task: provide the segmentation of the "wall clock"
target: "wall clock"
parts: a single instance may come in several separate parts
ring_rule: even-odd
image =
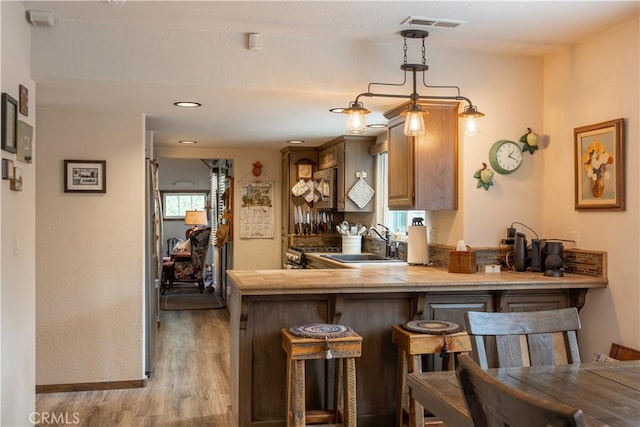
[[[496,172],[502,174],[508,174],[513,172],[521,166],[523,159],[521,148],[517,143],[507,140],[500,140],[493,144],[489,152],[489,160],[491,165]]]

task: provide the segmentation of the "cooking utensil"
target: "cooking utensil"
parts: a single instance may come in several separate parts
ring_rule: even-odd
[[[358,236],[361,236],[365,234],[367,229],[366,230],[366,226],[362,225],[358,231]]]
[[[341,226],[336,225],[336,229],[339,234],[343,235],[347,234],[342,230]]]
[[[340,225],[340,227],[342,230],[342,234],[344,234],[346,235],[350,233],[350,226],[348,222],[347,221],[343,221]]]

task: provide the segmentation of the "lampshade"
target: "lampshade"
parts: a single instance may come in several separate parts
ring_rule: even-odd
[[[193,211],[186,211],[185,214],[185,222],[184,220],[185,225],[191,225],[195,226],[202,225],[207,225],[208,223],[206,213],[203,211],[191,210]]]
[[[470,105],[465,107],[465,109],[457,116],[464,118],[465,122],[464,127],[464,132],[466,136],[473,136],[479,133],[479,128],[477,119],[484,116],[484,114],[478,111],[476,106]]]
[[[414,103],[409,109],[406,113],[406,116],[404,128],[404,134],[408,136],[417,136],[424,135],[425,129],[424,121],[423,117],[425,113],[419,105]]]
[[[353,102],[341,112],[348,115],[346,130],[348,134],[364,134],[366,131],[366,120],[365,115],[370,113],[370,111],[363,107],[361,102]]]

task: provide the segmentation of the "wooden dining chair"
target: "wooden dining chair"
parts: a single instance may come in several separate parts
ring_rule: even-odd
[[[483,312],[468,312],[464,314],[467,324],[467,330],[472,340],[473,354],[476,358],[481,368],[535,366],[574,363],[581,363],[577,341],[577,332],[580,328],[580,321],[576,307],[564,309],[528,312],[493,313]],[[486,345],[492,346],[493,354],[497,354],[497,364],[489,365]]]
[[[560,402],[545,400],[516,389],[500,381],[485,371],[466,354],[460,354],[458,358],[458,367],[456,372],[474,427],[522,427],[541,426],[564,427],[574,426],[581,427],[586,425],[582,411]]]

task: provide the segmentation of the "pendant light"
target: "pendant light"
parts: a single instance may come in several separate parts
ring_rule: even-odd
[[[382,97],[411,99],[411,104],[405,113],[406,117],[404,131],[406,136],[416,136],[425,134],[424,112],[418,103],[419,100],[451,100],[464,101],[468,104],[458,116],[465,119],[465,135],[472,135],[477,133],[478,128],[476,119],[484,116],[468,98],[461,95],[459,87],[455,86],[439,86],[427,85],[425,79],[425,72],[430,68],[426,64],[426,57],[425,40],[429,32],[422,30],[411,29],[401,31],[400,34],[403,38],[403,49],[404,55],[403,62],[400,67],[404,72],[404,80],[401,84],[385,83],[368,83],[367,92],[359,94],[347,108],[332,108],[331,112],[341,112],[348,115],[347,126],[347,134],[364,134],[366,130],[366,115],[371,112],[364,107],[363,103],[359,101],[360,97]],[[408,95],[398,94],[376,93],[371,92],[371,88],[378,85],[389,86],[404,86],[407,82],[407,73],[411,74],[413,91]],[[422,43],[422,62],[418,64],[411,64],[407,62],[407,39],[420,39]],[[418,95],[417,90],[417,73],[422,73],[422,82],[425,88],[452,89],[456,90],[456,95]]]

